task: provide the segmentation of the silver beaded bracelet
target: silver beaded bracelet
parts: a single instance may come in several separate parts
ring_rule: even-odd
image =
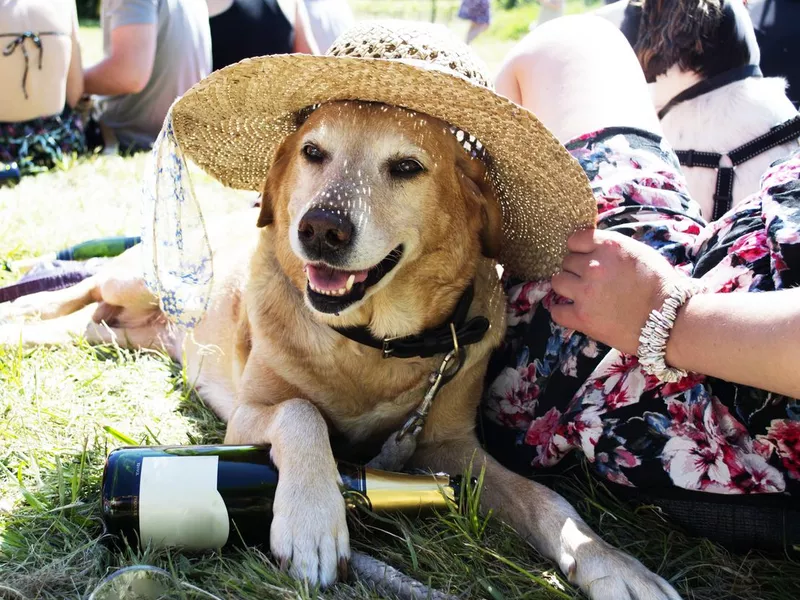
[[[661,382],[674,383],[687,376],[687,371],[671,367],[665,363],[666,346],[680,307],[690,298],[701,290],[699,286],[693,285],[689,279],[686,284],[674,285],[664,302],[660,310],[653,310],[641,331],[639,339],[640,344],[637,353],[639,363],[646,374],[656,376]]]

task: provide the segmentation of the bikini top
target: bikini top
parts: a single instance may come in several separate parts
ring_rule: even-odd
[[[41,36],[62,36],[68,34],[53,31],[37,32],[26,31],[22,33],[8,33],[0,34],[0,38],[5,37],[15,38],[6,45],[2,53],[5,58],[13,54],[18,47],[21,50],[25,64],[22,81],[22,87],[25,99],[28,99],[27,86],[27,80],[30,59],[26,43],[29,39],[38,50],[38,70],[42,69],[43,46],[41,40]]]

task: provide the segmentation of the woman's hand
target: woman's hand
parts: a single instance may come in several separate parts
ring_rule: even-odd
[[[552,318],[560,325],[583,332],[594,339],[626,353],[636,354],[639,346],[638,338],[650,312],[661,307],[673,281],[683,278],[664,257],[647,245],[617,233],[593,229],[576,232],[568,240],[569,253],[562,263],[563,270],[552,278],[552,286],[555,292],[573,303],[554,305],[551,310]]]

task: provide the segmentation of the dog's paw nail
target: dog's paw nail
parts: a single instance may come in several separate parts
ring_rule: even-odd
[[[347,581],[348,577],[349,567],[347,559],[341,556],[338,563],[338,577],[339,581]]]

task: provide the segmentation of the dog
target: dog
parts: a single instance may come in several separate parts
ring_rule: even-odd
[[[644,0],[640,3],[616,3],[596,12],[616,24],[634,48],[651,90],[654,105],[659,114],[665,138],[678,152],[691,195],[700,204],[704,219],[714,220],[758,190],[760,177],[771,163],[797,149],[800,136],[800,118],[786,94],[786,80],[776,77],[761,77],[758,68],[760,53],[751,19],[741,0]]]
[[[272,444],[272,457],[280,471],[270,535],[272,554],[296,577],[325,586],[334,582],[349,558],[349,538],[332,445],[338,439],[371,452],[399,427],[419,404],[442,358],[388,359],[339,333],[347,328],[368,324],[375,336],[416,334],[446,322],[468,288],[475,290],[467,317],[484,316],[491,326],[481,340],[470,345],[454,378],[437,395],[407,467],[458,473],[470,466],[486,469],[481,505],[512,526],[594,600],[680,598],[670,585],[633,558],[607,544],[584,523],[567,501],[546,487],[508,471],[482,450],[475,435],[475,417],[491,350],[500,344],[505,328],[505,302],[494,259],[501,234],[500,208],[482,160],[467,153],[447,124],[432,117],[387,105],[351,101],[322,104],[278,148],[264,185],[260,207],[232,215],[211,234],[216,272],[227,274],[215,287],[205,316],[190,337],[171,326],[137,270],[140,248],[136,246],[108,264],[103,272],[65,290],[35,294],[6,307],[6,316],[18,320],[0,327],[0,343],[68,343],[76,333],[91,342],[166,349],[174,360],[184,363],[202,398],[227,424],[225,443]],[[42,321],[24,322],[36,314]]]

